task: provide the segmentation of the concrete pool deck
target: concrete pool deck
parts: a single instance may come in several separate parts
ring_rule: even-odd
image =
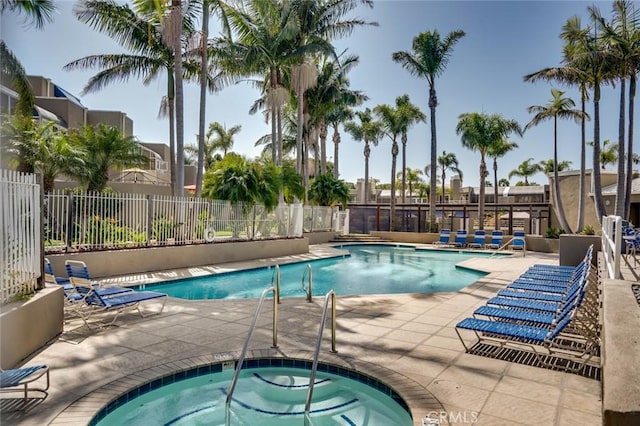
[[[528,252],[508,258],[479,257],[462,262],[464,266],[489,272],[487,276],[455,293],[347,296],[337,297],[337,355],[329,354],[329,330],[325,330],[321,359],[325,361],[352,367],[374,376],[390,385],[406,399],[412,411],[415,425],[421,425],[424,416],[440,417],[450,423],[564,425],[602,425],[601,382],[584,377],[465,353],[453,326],[534,263],[558,263],[557,255]],[[163,314],[142,318],[134,312],[120,316],[115,327],[89,331],[78,320],[67,323],[63,334],[28,361],[26,365],[47,364],[51,370],[51,386],[46,399],[21,412],[2,412],[2,424],[29,425],[86,425],[102,406],[135,384],[178,370],[235,357],[244,343],[256,306],[256,300],[226,300],[192,301],[169,298]],[[316,341],[323,300],[317,296],[311,304],[300,298],[284,298],[279,306],[278,349],[271,349],[271,307],[265,305],[250,347],[253,357],[274,355],[310,359]],[[299,261],[338,254],[330,245],[313,245],[308,255],[194,268],[184,270],[115,278],[109,281],[117,283],[149,282],[293,261]]]

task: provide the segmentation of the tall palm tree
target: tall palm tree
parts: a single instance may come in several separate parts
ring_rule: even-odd
[[[242,127],[240,124],[227,129],[226,126],[217,122],[211,122],[209,128],[206,134],[206,140],[211,144],[214,149],[223,151],[223,155],[226,156],[229,150],[233,149],[234,141],[234,136],[241,131]]]
[[[429,99],[431,138],[431,157],[430,162],[432,169],[430,175],[430,223],[431,231],[435,231],[435,209],[437,145],[436,130],[436,108],[438,103],[435,86],[435,81],[445,70],[455,45],[460,39],[466,35],[464,31],[458,30],[451,32],[442,41],[438,30],[422,32],[413,39],[411,52],[401,51],[392,53],[392,59],[400,64],[411,74],[427,80],[429,87]]]
[[[593,193],[597,220],[601,223],[603,217],[606,213],[602,191],[602,186],[600,168],[600,110],[601,88],[602,84],[607,83],[609,77],[608,72],[610,63],[599,25],[588,26],[583,28],[579,17],[572,17],[564,24],[561,37],[565,42],[565,51],[571,54],[564,57],[567,66],[583,71],[586,76],[589,85],[593,91],[593,132],[594,138],[593,161]],[[598,10],[594,5],[588,8],[591,21],[595,23],[600,15]]]
[[[637,81],[637,73],[640,67],[640,12],[635,6],[634,2],[626,0],[615,0],[613,4],[613,15],[610,23],[601,16],[596,15],[595,19],[602,29],[602,35],[609,48],[613,63],[614,75],[620,82],[619,134],[618,141],[618,158],[622,159],[626,157],[626,165],[623,160],[618,163],[618,175],[616,205],[616,214],[627,218],[630,210],[631,187],[633,176],[633,164],[632,159],[633,143],[634,106]],[[626,148],[624,143],[625,135],[625,90],[627,78],[629,79],[628,122],[628,137]]]
[[[544,173],[548,175],[552,173],[557,170],[558,172],[566,170],[570,170],[572,163],[571,161],[565,160],[558,162],[556,167],[555,159],[549,159],[545,161],[540,161],[540,164]]]
[[[142,1],[134,3],[139,8],[134,11],[127,5],[121,5],[109,0],[84,0],[76,4],[74,14],[79,21],[87,24],[114,39],[131,53],[120,54],[105,54],[91,55],[68,63],[63,69],[69,70],[98,68],[102,70],[89,79],[82,92],[87,93],[99,91],[111,83],[119,81],[126,81],[132,77],[142,77],[144,84],[148,84],[159,77],[164,70],[167,74],[167,101],[169,112],[169,138],[172,188],[174,194],[182,194],[182,187],[178,187],[176,179],[177,175],[174,102],[175,98],[175,63],[173,49],[164,39],[161,18],[166,11],[149,8],[149,4]],[[185,25],[190,24],[185,19]]]
[[[508,176],[510,180],[513,176],[524,177],[524,185],[529,185],[529,177],[543,171],[542,164],[535,162],[533,158],[529,158],[518,165],[517,168],[509,172]]]
[[[525,126],[525,130],[529,128],[537,125],[547,120],[553,120],[554,126],[554,152],[553,159],[555,164],[558,164],[557,145],[557,123],[558,119],[572,119],[579,123],[583,115],[582,111],[578,109],[574,109],[575,103],[572,99],[564,96],[565,92],[552,88],[551,90],[552,98],[546,106],[535,105],[528,107],[528,113],[536,113],[529,123]],[[562,229],[571,232],[571,229],[567,221],[560,194],[560,187],[558,177],[558,171],[555,167],[554,174],[554,203]]]
[[[482,113],[464,113],[459,116],[459,120],[456,129],[456,133],[461,136],[461,140],[464,147],[480,153],[480,172],[479,215],[479,229],[484,229],[485,182],[488,175],[486,164],[486,157],[492,145],[500,141],[506,140],[510,134],[514,133],[521,136],[522,130],[519,124],[515,120],[507,119],[498,114],[494,114],[490,115]]]
[[[142,153],[139,146],[132,137],[124,136],[117,128],[101,124],[96,127],[88,125],[69,133],[69,139],[72,144],[81,149],[83,153],[82,158],[84,165],[82,175],[78,176],[83,184],[87,184],[87,192],[100,192],[104,190],[109,179],[109,170],[143,165],[148,160]]]
[[[350,134],[354,140],[364,142],[364,151],[363,151],[365,162],[365,179],[364,186],[365,198],[364,203],[368,205],[370,196],[369,167],[369,161],[371,149],[370,144],[377,146],[379,140],[382,136],[382,125],[379,121],[375,120],[370,108],[367,108],[363,111],[356,111],[354,115],[358,118],[359,123],[352,121],[345,123],[344,127],[346,132]]]
[[[406,180],[406,159],[407,135],[409,128],[414,124],[426,121],[426,116],[418,107],[410,102],[409,96],[405,94],[396,98],[396,107],[400,115],[402,132],[401,131],[402,151],[402,203],[405,204]]]
[[[396,199],[396,168],[397,158],[399,151],[397,140],[398,135],[402,134],[404,126],[404,119],[399,107],[394,108],[386,104],[375,106],[374,111],[377,115],[383,127],[384,134],[389,137],[392,143],[392,147],[391,152],[392,156],[391,171],[391,187],[390,210],[390,231],[394,231]]]
[[[443,151],[441,155],[437,159],[440,170],[441,182],[442,186],[441,197],[441,202],[444,203],[445,192],[446,174],[447,170],[450,170],[459,175],[462,180],[463,176],[463,172],[459,167],[459,162],[455,154],[456,153],[450,153]]]

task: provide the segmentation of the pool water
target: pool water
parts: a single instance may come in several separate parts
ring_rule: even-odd
[[[211,373],[168,384],[130,399],[97,421],[91,421],[92,425],[106,426],[117,425],[225,425],[225,401],[233,370],[226,371]],[[304,425],[304,409],[309,382],[310,371],[302,368],[269,367],[242,369],[230,407],[230,425]],[[407,410],[386,393],[356,380],[341,375],[318,371],[314,387],[310,414],[312,425],[413,425],[412,419]],[[376,382],[377,386],[400,397],[383,384]]]
[[[302,279],[308,264],[312,268],[314,296],[322,296],[333,288],[337,295],[385,294],[404,293],[427,293],[456,291],[467,286],[486,274],[482,272],[456,267],[457,263],[473,257],[486,256],[485,253],[429,250],[418,250],[410,246],[362,245],[340,246],[350,254],[341,257],[289,264],[280,266],[281,280],[281,297],[305,297],[302,288]],[[144,286],[147,290],[151,289],[164,292],[173,297],[196,300],[207,299],[258,298],[266,287],[271,285],[275,268],[268,267],[192,278]]]

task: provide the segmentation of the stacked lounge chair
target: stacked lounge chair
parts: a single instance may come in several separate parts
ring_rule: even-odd
[[[468,243],[468,247],[473,248],[484,248],[485,246],[485,242],[486,232],[483,230],[476,230],[474,234],[474,238],[472,242]]]
[[[450,229],[441,229],[440,232],[439,240],[434,242],[433,245],[445,247],[451,247],[450,238],[451,233]]]
[[[456,247],[462,248],[467,246],[467,238],[468,234],[467,230],[458,230],[456,233],[455,239],[453,244],[455,248]]]
[[[494,230],[493,232],[492,230],[491,238],[490,242],[485,245],[486,248],[493,249],[498,249],[502,246],[503,242],[503,232],[499,230]]]
[[[573,371],[579,371],[587,365],[599,365],[600,328],[598,319],[599,299],[597,274],[590,265],[594,248],[590,247],[581,263],[567,275],[568,270],[564,268],[543,268],[533,265],[524,275],[545,269],[549,276],[559,278],[558,280],[533,279],[525,278],[516,280],[476,310],[472,317],[464,319],[456,325],[456,332],[468,353],[478,343],[483,343],[499,349],[503,348],[523,350],[533,353],[541,365],[559,367],[558,360],[568,360],[573,362],[563,364],[562,368]],[[473,331],[478,341],[470,346],[466,343],[461,333],[462,330]]]
[[[87,327],[91,327],[89,320],[93,316],[101,313],[114,312],[115,314],[112,320],[108,325],[114,324],[120,314],[129,310],[136,309],[142,317],[146,316],[140,308],[140,303],[148,301],[162,301],[161,307],[154,313],[158,314],[162,312],[166,302],[167,294],[154,291],[134,291],[133,289],[121,287],[99,287],[96,282],[92,280],[85,262],[78,261],[66,260],[65,264],[70,281],[79,299],[88,309],[84,309],[77,311]]]

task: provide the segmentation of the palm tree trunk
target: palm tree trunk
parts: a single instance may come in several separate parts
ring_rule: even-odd
[[[369,184],[369,164],[370,150],[369,141],[365,139],[364,155],[365,159],[365,168],[364,199],[364,205],[368,204],[369,200],[370,189]]]
[[[497,229],[497,223],[499,211],[498,206],[498,177],[497,172],[498,168],[497,161],[497,157],[494,157],[493,160],[494,183],[494,201],[495,205],[494,212],[494,229]]]
[[[431,115],[430,119],[431,135],[431,162],[430,185],[430,204],[429,208],[430,214],[430,232],[437,232],[435,221],[436,217],[435,211],[436,207],[436,177],[437,155],[436,121],[436,116],[437,98],[435,88],[431,84],[429,92],[429,106]]]
[[[296,171],[301,175],[303,171],[302,169],[303,155],[303,142],[304,114],[304,94],[302,88],[302,83],[300,77],[298,80],[298,95],[297,99],[298,107],[297,123],[296,146]]]
[[[391,179],[391,187],[390,210],[390,218],[389,222],[390,226],[390,232],[394,232],[394,222],[396,202],[395,203],[396,193],[396,164],[398,152],[399,151],[397,143],[394,138],[392,145],[392,156]]]
[[[276,108],[276,120],[278,140],[276,154],[278,160],[273,163],[277,166],[282,166],[282,157],[283,145],[282,122],[282,108],[279,104]]]
[[[339,144],[341,140],[339,132],[339,124],[335,122],[334,127],[333,141],[334,145],[334,176],[337,180],[339,177]]]
[[[402,204],[406,203],[405,197],[406,185],[406,154],[407,136],[406,132],[403,132],[401,142],[402,140]]]
[[[485,157],[485,153],[481,151],[480,176],[480,181],[478,207],[479,230],[484,230],[484,215],[485,193],[485,183],[488,173],[486,166]],[[464,217],[463,221],[467,219]]]
[[[625,204],[625,197],[626,193],[625,188],[626,183],[625,174],[626,167],[625,160],[625,128],[626,86],[626,77],[622,77],[620,83],[620,97],[619,114],[618,137],[618,165],[616,197],[615,214],[619,216],[624,216]]]
[[[582,113],[581,124],[581,146],[580,169],[579,195],[578,206],[577,232],[582,232],[584,225],[585,195],[585,184],[584,184],[586,173],[586,98],[585,87],[581,87],[581,109]]]
[[[195,196],[200,197],[202,190],[204,167],[204,150],[206,110],[207,69],[208,62],[207,47],[209,20],[209,0],[203,0],[202,9],[201,51],[200,99],[199,112],[198,150],[196,181],[196,187]]]
[[[602,224],[602,218],[606,215],[606,211],[602,194],[601,169],[600,164],[600,156],[601,152],[600,147],[600,119],[599,112],[600,90],[600,85],[598,81],[594,88],[594,133],[593,156],[593,167],[594,197],[597,219],[600,225]]]
[[[566,218],[562,203],[562,199],[560,195],[560,190],[558,170],[557,141],[557,114],[554,118],[554,203],[556,207],[557,213],[560,223],[561,228],[566,232],[571,233],[571,230],[566,219]]]
[[[172,191],[173,196],[179,196],[176,177],[177,173],[176,152],[175,133],[176,135],[175,124],[175,98],[173,93],[175,88],[173,78],[170,78],[171,90],[171,94],[168,98],[169,122],[169,129],[170,135],[169,139],[170,143],[170,161],[171,165],[170,170],[170,176]]]
[[[182,59],[181,33],[182,27],[182,2],[179,0],[172,0],[172,13],[175,15],[172,17],[173,31],[173,45],[175,68],[176,122],[176,181],[177,191],[181,197],[184,193],[184,105],[183,82]]]
[[[272,67],[270,70],[270,82],[269,91],[272,92],[268,94],[271,119],[272,142],[271,146],[272,156],[272,160],[275,166],[277,163],[277,146],[278,142],[276,118],[276,108],[274,100],[275,96],[274,92],[276,87],[276,80],[275,69]]]
[[[319,145],[320,153],[320,174],[326,174],[326,164],[327,160],[326,155],[326,147],[327,127],[326,123],[323,119],[319,126],[319,135],[320,141]]]
[[[637,78],[635,74],[632,74],[630,78],[629,91],[629,105],[628,118],[629,116],[628,131],[627,163],[626,176],[627,179],[625,189],[625,209],[623,218],[629,219],[631,199],[631,190],[633,178],[633,142],[634,108]]]

